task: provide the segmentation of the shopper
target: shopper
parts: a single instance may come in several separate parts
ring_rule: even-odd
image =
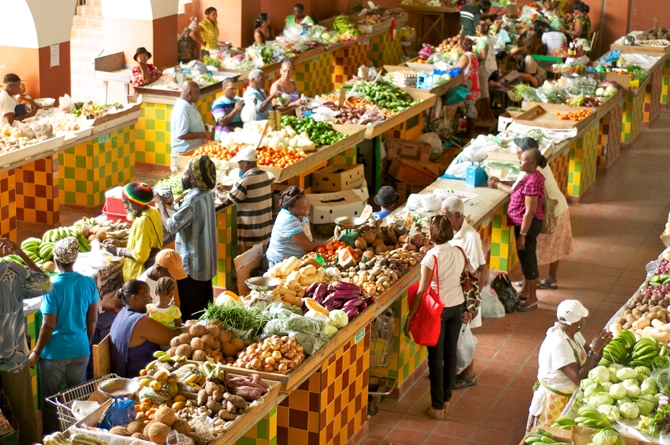
[[[453,387],[455,381],[457,344],[462,322],[469,323],[472,319],[472,314],[466,311],[463,291],[460,281],[461,274],[465,266],[464,256],[458,248],[452,246],[448,243],[453,237],[454,232],[447,215],[434,215],[430,221],[430,236],[435,246],[427,252],[421,263],[421,276],[418,289],[404,327],[404,334],[409,337],[410,326],[419,308],[423,297],[429,286],[439,294],[444,306],[441,316],[441,331],[437,344],[428,348],[428,361],[430,380],[431,405],[423,411],[427,416],[440,420],[444,418],[445,412],[448,411]],[[431,282],[432,270],[438,265],[433,281]]]
[[[210,55],[210,51],[219,51],[219,44],[218,39],[220,32],[218,26],[218,13],[215,7],[208,7],[205,11],[205,18],[189,33],[190,37],[198,43],[200,57],[203,58]]]
[[[154,197],[153,189],[145,183],[129,183],[123,188],[122,197],[127,214],[132,223],[128,236],[127,246],[123,248],[110,243],[105,244],[106,250],[118,257],[125,258],[123,269],[123,281],[138,279],[147,267],[151,267],[155,262],[156,255],[163,247],[163,227],[159,211],[149,205]]]
[[[207,140],[212,140],[212,133],[206,130],[201,116],[194,104],[200,100],[201,95],[199,86],[194,81],[186,81],[182,86],[182,91],[180,96],[176,101],[171,114],[170,131],[171,129],[171,169],[173,172],[178,170],[178,157],[179,155],[193,150],[198,147],[203,145]]]
[[[477,113],[479,119],[486,120],[494,120],[495,118],[491,109],[491,103],[489,91],[489,79],[493,73],[497,70],[497,65],[494,48],[494,43],[492,38],[489,34],[489,24],[481,20],[477,25],[475,29],[476,37],[474,37],[476,44],[474,51],[478,57],[478,84],[480,91],[480,96],[476,103]]]
[[[53,256],[60,273],[53,281],[53,290],[43,297],[41,310],[43,317],[43,321],[35,348],[29,358],[29,364],[33,369],[39,361],[40,389],[42,398],[43,434],[49,434],[60,430],[60,425],[55,408],[45,399],[62,391],[64,381],[67,389],[85,383],[90,353],[90,349],[98,318],[98,304],[99,298],[97,286],[94,280],[73,270],[79,251],[79,241],[74,237],[69,237],[56,242],[53,247]]]
[[[0,378],[2,389],[8,401],[13,415],[18,424],[18,445],[31,445],[39,442],[35,406],[32,396],[32,384],[28,360],[29,350],[26,340],[26,325],[23,313],[23,300],[27,298],[35,298],[53,291],[53,285],[49,279],[33,261],[29,259],[22,249],[9,239],[0,238],[0,257],[5,257],[11,254],[18,255],[27,266],[29,270],[13,262],[0,262],[0,320],[2,327],[0,334]]]
[[[182,333],[180,329],[172,330],[147,316],[147,305],[151,303],[150,289],[146,283],[136,280],[132,280],[125,283],[118,293],[117,298],[122,299],[125,306],[116,316],[110,330],[112,368],[114,373],[121,377],[132,378],[138,376],[141,369],[154,360],[153,353],[161,350],[160,346],[168,346],[172,338]]]
[[[286,58],[282,63],[280,69],[280,77],[271,87],[270,94],[274,96],[273,105],[274,110],[278,111],[283,115],[294,115],[297,108],[300,104],[300,95],[296,85],[293,80],[293,76],[295,72],[295,66],[292,60]],[[277,98],[283,94],[289,96],[288,104],[284,105],[280,105]]]
[[[237,237],[238,245],[245,251],[257,244],[263,244],[265,249],[269,243],[273,225],[272,200],[272,191],[271,186],[274,181],[265,171],[258,168],[255,148],[247,148],[240,151],[231,161],[238,162],[242,175],[227,196],[225,202],[237,204]]]
[[[290,257],[301,257],[306,253],[312,252],[319,245],[313,241],[309,219],[310,206],[309,201],[303,190],[295,186],[289,186],[282,194],[280,200],[280,210],[272,230],[269,247],[266,253],[269,268]]]
[[[156,304],[147,304],[147,311],[150,318],[158,322],[171,329],[182,326],[181,314],[180,310],[174,303],[174,296],[176,289],[175,281],[171,278],[167,277],[163,277],[158,280],[154,296],[159,300]]]
[[[535,87],[537,87],[545,81],[547,77],[546,71],[538,65],[531,55],[527,55],[521,47],[513,47],[510,51],[514,68],[520,75],[521,81]]]
[[[374,219],[381,220],[385,218],[392,212],[393,212],[395,203],[399,200],[399,197],[395,190],[390,186],[382,186],[377,194],[374,198],[374,203],[381,207],[381,211],[373,213]]]
[[[557,290],[557,275],[560,259],[571,255],[573,251],[572,236],[569,207],[566,198],[559,188],[551,169],[548,165],[547,167],[537,169],[544,176],[546,198],[556,200],[558,203],[554,211],[557,223],[556,230],[554,234],[539,234],[537,241],[537,249],[536,253],[539,266],[550,264],[548,276],[543,280],[538,281],[538,288]],[[524,151],[540,148],[537,142],[534,138],[524,137],[515,139],[514,142],[519,148],[518,152],[519,158]],[[517,183],[524,177],[525,173],[521,172],[516,182]],[[525,288],[520,292],[525,295]]]
[[[162,71],[153,65],[148,63],[148,60],[151,59],[152,55],[145,47],[138,47],[133,58],[137,64],[131,71],[132,80],[134,86],[142,86],[153,82],[162,76]]]
[[[526,174],[513,188],[505,184],[495,177],[489,177],[488,182],[489,187],[495,188],[511,195],[507,213],[508,223],[514,226],[517,252],[521,266],[524,280],[523,290],[519,296],[526,300],[518,306],[517,310],[523,312],[535,311],[538,306],[536,291],[539,274],[536,254],[537,238],[541,231],[544,218],[543,203],[545,196],[545,183],[544,176],[537,169],[547,167],[547,161],[537,148],[524,151],[521,155],[519,169]]]
[[[475,36],[475,27],[480,21],[480,10],[476,3],[476,0],[467,0],[466,4],[462,8],[460,12],[460,22],[462,27],[460,33],[460,34],[463,37]]]
[[[264,120],[268,118],[271,111],[273,111],[272,102],[279,95],[279,91],[269,96],[264,90],[265,82],[266,79],[263,71],[257,69],[251,71],[249,75],[249,84],[245,92],[244,97],[245,102],[249,99],[255,101],[256,107],[256,120]]]
[[[165,277],[171,278],[175,280],[177,284],[174,295],[174,303],[177,307],[181,307],[179,292],[178,293],[179,281],[186,279],[188,276],[183,267],[181,257],[174,249],[163,249],[157,254],[155,264],[144,272],[138,279],[145,282],[149,285],[151,297],[155,296],[158,279]],[[155,297],[154,302],[159,301]]]
[[[582,38],[588,40],[591,38],[591,22],[589,17],[590,7],[585,2],[577,0],[573,5],[574,13],[572,17],[573,19],[569,26],[569,27],[563,29],[563,31],[575,40]]]
[[[557,18],[551,22],[552,31],[544,32],[541,38],[542,43],[546,46],[546,55],[549,56],[557,57],[558,55],[557,51],[562,49],[567,43],[566,34],[560,31],[564,24],[562,19]]]
[[[11,125],[15,120],[22,121],[35,115],[37,111],[37,107],[30,112],[26,112],[25,106],[20,104],[14,97],[21,94],[21,79],[16,74],[10,73],[4,76],[3,82],[4,88],[0,92],[0,124],[6,123]]]
[[[254,28],[254,40],[256,45],[262,45],[274,38],[269,14],[265,13],[260,13],[255,23]]]
[[[213,301],[213,293],[212,280],[217,271],[217,231],[214,197],[211,192],[216,184],[216,169],[211,159],[206,156],[197,156],[192,159],[182,175],[182,187],[188,193],[182,201],[178,211],[170,217],[161,196],[157,194],[155,200],[165,226],[169,233],[176,233],[176,250],[183,259],[184,268],[189,277],[178,281],[181,311],[185,319],[198,318],[195,314],[206,308],[209,302]]]
[[[557,322],[548,330],[539,352],[537,381],[533,398],[529,410],[529,416],[527,424],[527,432],[536,427],[543,428],[551,426],[560,415],[573,393],[579,386],[581,380],[587,378],[588,372],[596,366],[600,359],[603,349],[612,339],[612,333],[603,328],[588,346],[581,332],[589,313],[587,309],[577,300],[565,300],[557,306]]]
[[[473,40],[463,37],[459,39],[458,45],[462,53],[456,65],[460,69],[464,76],[464,85],[470,90],[470,94],[466,98],[465,102],[466,106],[466,114],[467,128],[466,137],[473,137],[477,116],[476,103],[480,96],[479,77],[479,63],[477,55],[473,51]]]
[[[241,112],[244,105],[242,98],[237,96],[237,86],[235,81],[231,78],[226,78],[222,81],[223,95],[214,101],[212,105],[212,114],[216,122],[214,140],[220,140],[222,134],[231,132],[238,128],[242,128],[243,124],[241,117]]]
[[[554,0],[543,0],[542,4],[543,4],[542,14],[549,20],[554,19],[560,17],[560,13],[557,9],[557,2]]]
[[[299,25],[306,26],[313,26],[314,22],[309,16],[304,15],[304,5],[299,3],[294,5],[293,14],[286,17],[285,24],[285,29],[295,26]]]
[[[460,198],[453,196],[444,200],[441,207],[442,213],[448,217],[453,229],[454,233],[453,239],[448,243],[453,246],[461,247],[467,256],[471,266],[476,272],[480,289],[486,284],[487,278],[487,267],[485,255],[483,251],[481,240],[479,233],[469,225],[465,218],[464,203]],[[471,386],[475,386],[477,382],[474,370],[474,359],[456,378],[453,389],[462,389]],[[471,329],[479,328],[482,324],[482,320],[481,311],[477,311],[470,324]]]

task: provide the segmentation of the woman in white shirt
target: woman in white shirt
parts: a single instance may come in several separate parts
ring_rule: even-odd
[[[472,319],[472,314],[466,311],[463,291],[460,282],[460,278],[465,266],[464,254],[457,248],[448,244],[455,234],[447,215],[434,215],[430,221],[430,238],[436,246],[429,250],[421,263],[421,276],[418,289],[404,327],[404,332],[409,338],[409,330],[412,320],[418,311],[423,297],[429,285],[439,294],[444,306],[441,318],[441,333],[436,345],[428,348],[428,352],[431,394],[431,405],[423,411],[427,416],[440,420],[444,418],[445,412],[448,408],[452,393],[452,387],[455,383],[457,343],[462,323],[469,323]],[[431,276],[435,265],[439,266],[435,274],[435,279],[431,281]]]
[[[549,329],[541,346],[538,358],[538,380],[534,388],[535,392],[529,410],[529,416],[527,424],[527,432],[536,426],[542,428],[551,426],[560,415],[572,394],[578,387],[581,380],[587,377],[589,371],[595,367],[599,361],[604,347],[612,340],[612,333],[604,329],[587,346],[585,340],[580,331],[585,325],[585,319],[588,315],[588,311],[578,300],[565,300],[557,306],[557,322]]]

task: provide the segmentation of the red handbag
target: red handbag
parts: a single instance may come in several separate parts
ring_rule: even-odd
[[[439,269],[437,272],[437,292],[434,291],[431,285],[428,286],[428,290],[424,293],[420,306],[410,326],[410,331],[415,342],[420,345],[427,346],[435,346],[438,342],[441,331],[441,318],[444,305],[439,295]],[[419,287],[419,283],[415,283],[408,288],[408,302],[411,309]],[[435,262],[429,283],[432,283],[434,275],[438,266],[437,256],[434,256]]]

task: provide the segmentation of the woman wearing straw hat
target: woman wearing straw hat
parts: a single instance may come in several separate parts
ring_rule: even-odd
[[[147,63],[152,56],[152,54],[144,47],[138,47],[133,58],[137,63],[138,65],[132,68],[132,77],[134,86],[143,86],[155,81],[162,76],[162,71],[151,64]]]

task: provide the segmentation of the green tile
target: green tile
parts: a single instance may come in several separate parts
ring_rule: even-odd
[[[165,132],[156,131],[156,141],[159,142],[166,142],[166,139]]]
[[[157,109],[155,113],[156,117],[156,120],[162,120],[160,121],[166,120],[166,116],[165,109]]]
[[[496,243],[492,243],[491,246],[490,251],[490,255],[493,257],[499,257],[500,255],[500,244]]]
[[[155,142],[153,141],[146,141],[145,146],[146,152],[154,153],[156,151],[155,146]]]
[[[572,184],[574,181],[573,177],[573,173],[571,172],[569,172],[568,175],[568,184]]]
[[[577,162],[574,163],[574,172],[577,173],[581,173],[582,169],[582,162],[577,161]]]
[[[153,120],[147,120],[145,126],[147,130],[155,130],[155,121]]]
[[[65,193],[65,201],[68,203],[75,203],[76,201],[76,194],[77,193],[68,191],[66,192]]]
[[[86,157],[78,156],[76,156],[75,159],[75,164],[77,168],[84,169],[86,168]]]
[[[510,230],[503,230],[501,236],[501,244],[509,244],[510,232]]]
[[[76,175],[75,176],[75,171],[76,171],[74,167],[65,167],[64,170],[64,177],[68,179],[75,179]]]
[[[81,193],[86,193],[87,191],[87,182],[85,181],[76,180],[75,183],[76,187],[75,185],[76,192]]]
[[[256,424],[257,438],[267,440],[269,437],[269,427],[267,418],[263,418]]]
[[[503,271],[509,271],[508,264],[508,259],[506,258],[501,258],[500,261],[500,270]]]

